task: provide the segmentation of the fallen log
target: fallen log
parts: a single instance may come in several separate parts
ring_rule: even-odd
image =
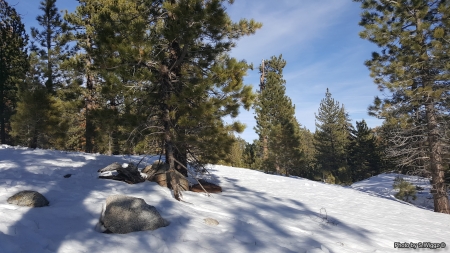
[[[98,172],[102,173],[104,172],[115,171],[119,174],[115,175],[111,175],[105,176],[100,175],[99,178],[104,179],[108,179],[126,182],[126,183],[131,184],[135,184],[140,183],[145,181],[145,180],[141,175],[136,166],[135,167],[133,163],[127,164],[129,165],[125,167],[116,162],[116,163],[111,164],[104,168],[99,170]]]

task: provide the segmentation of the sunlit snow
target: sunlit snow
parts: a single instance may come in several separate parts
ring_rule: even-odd
[[[396,174],[383,174],[347,187],[325,184],[304,179],[265,174],[258,171],[222,166],[210,166],[209,180],[217,183],[223,188],[223,192],[209,197],[202,193],[184,192],[184,202],[175,201],[169,190],[151,182],[132,185],[117,181],[98,179],[97,170],[113,162],[137,164],[142,157],[124,156],[108,156],[45,150],[36,150],[0,145],[0,253],[90,252],[127,253],[150,252],[184,253],[195,252],[335,252],[450,252],[450,215],[431,212],[426,205],[420,208],[393,198],[392,184]],[[123,235],[98,233],[95,229],[107,195],[122,194],[142,198],[149,204],[155,206],[162,216],[171,222],[169,226],[153,231],[136,232]],[[51,202],[48,207],[37,208],[19,207],[7,203],[6,199],[21,190],[34,190],[43,194]],[[430,242],[447,244],[446,248],[432,251],[428,249],[394,249],[395,242],[406,243]],[[220,225],[212,226],[205,224],[206,217],[217,220]],[[158,157],[143,159],[138,167],[142,168]],[[427,201],[427,189],[421,201]],[[427,181],[420,181],[423,185],[427,186]],[[69,178],[63,177],[71,173]]]

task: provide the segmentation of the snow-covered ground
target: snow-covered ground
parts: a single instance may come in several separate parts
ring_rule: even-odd
[[[386,174],[381,174],[359,182],[355,183],[351,186],[354,189],[365,192],[371,195],[393,200],[409,205],[415,205],[415,206],[429,210],[434,210],[434,206],[433,197],[430,191],[431,189],[430,180],[426,178],[415,176],[405,175],[393,173],[388,173]],[[393,189],[393,184],[396,177],[399,177],[419,188],[416,192],[416,200],[410,199],[409,200],[410,203],[404,202],[398,199],[393,196],[399,191]]]
[[[123,163],[138,162],[139,157],[105,156],[101,155],[30,149],[0,145],[0,253],[21,252],[27,253],[54,252],[68,253],[79,252],[118,252],[122,253],[155,252],[303,252],[450,252],[450,215],[440,214],[399,201],[392,197],[392,180],[396,175],[382,175],[346,188],[303,179],[271,175],[252,170],[222,166],[211,166],[212,180],[220,184],[224,192],[208,197],[201,193],[184,192],[184,203],[173,199],[169,190],[151,182],[132,185],[117,181],[98,179],[97,170],[117,161]],[[164,218],[172,223],[168,226],[157,230],[132,233],[123,235],[98,233],[95,229],[106,196],[120,194],[142,198],[149,204],[155,206]],[[50,207],[28,208],[8,204],[6,199],[21,190],[35,190],[41,192],[50,202]],[[413,246],[420,242],[445,243],[447,248],[434,250],[428,249],[403,249],[393,248],[396,242]],[[217,226],[205,225],[204,218],[214,218],[221,223]],[[150,160],[143,161],[139,167],[143,168]],[[63,178],[67,174],[72,174],[71,178]]]

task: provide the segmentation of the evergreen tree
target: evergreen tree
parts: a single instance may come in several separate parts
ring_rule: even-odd
[[[316,156],[316,152],[314,142],[314,134],[310,132],[310,130],[305,127],[301,128],[300,129],[300,142],[301,144],[300,149],[301,151],[304,155],[304,165],[305,169],[300,175],[300,176],[313,180],[320,180],[322,179],[322,175],[319,176],[316,170],[317,169],[315,157]]]
[[[258,140],[254,140],[253,143],[246,143],[243,152],[243,159],[244,167],[246,168],[250,168],[254,169],[256,168],[255,163],[256,163],[257,155]]]
[[[20,82],[28,68],[28,62],[27,49],[28,37],[19,15],[5,0],[0,0],[0,140],[2,144],[7,142],[8,138],[8,131],[10,118],[14,111],[17,99],[17,91],[16,84]]]
[[[283,173],[286,175],[293,173],[297,175],[301,172],[303,155],[300,150],[300,127],[295,117],[295,107],[285,93],[285,83],[282,72],[287,62],[280,55],[278,58],[273,56],[270,60],[265,61],[260,65],[261,81],[259,95],[255,107],[257,125],[255,129],[260,137],[262,162],[261,166],[263,166],[265,171],[270,170],[274,170],[279,174]]]
[[[59,113],[61,109],[58,107],[56,99],[50,95],[41,83],[41,76],[42,72],[40,68],[41,65],[36,53],[34,51],[30,56],[30,68],[27,72],[24,82],[20,83],[18,89],[19,101],[17,105],[16,112],[11,118],[11,135],[14,136],[18,144],[33,148],[61,147],[57,145],[62,143],[66,128],[61,124]]]
[[[153,83],[157,84],[156,89],[158,96],[155,100],[160,107],[158,117],[163,128],[163,136],[166,161],[170,167],[170,173],[174,173],[176,166],[185,166],[188,154],[199,158],[200,165],[205,161],[216,161],[225,155],[233,142],[228,133],[232,131],[243,131],[243,126],[237,122],[231,125],[224,124],[222,118],[226,116],[236,117],[240,106],[249,108],[252,98],[251,87],[243,85],[243,77],[250,66],[243,61],[239,61],[226,55],[233,45],[235,40],[242,36],[254,33],[261,25],[253,21],[242,20],[234,24],[226,14],[223,0],[211,1],[206,2],[197,0],[163,1],[163,7],[167,14],[161,27],[156,27],[155,34],[160,34],[154,44],[158,52],[162,49],[167,54],[155,54],[156,66],[151,66],[154,73]],[[171,177],[175,198],[180,199],[180,194],[176,177]]]
[[[343,106],[333,99],[328,89],[327,89],[324,100],[322,98],[318,112],[315,116],[316,118],[316,131],[314,137],[314,142],[316,150],[316,158],[323,180],[329,183],[349,184],[351,181],[347,158],[347,150],[351,125],[350,125],[348,116]]]
[[[219,162],[219,164],[227,165],[235,167],[246,167],[246,162],[244,159],[244,152],[247,145],[246,141],[238,137],[234,137],[234,142],[231,147],[229,152],[227,154],[222,161]]]
[[[164,146],[164,153],[172,175],[178,169],[186,168],[188,156],[197,165],[221,160],[229,151],[234,141],[229,132],[243,131],[243,125],[237,122],[228,126],[221,119],[226,116],[236,117],[240,106],[249,109],[253,96],[251,86],[242,85],[243,77],[250,66],[244,61],[239,61],[228,56],[227,52],[234,46],[234,41],[240,37],[254,33],[261,25],[253,21],[242,20],[234,24],[225,12],[224,1],[207,1],[191,0],[169,1],[105,1],[85,1],[79,10],[86,11],[69,17],[72,24],[80,23],[81,17],[91,17],[89,22],[93,33],[91,41],[97,45],[91,51],[91,65],[102,78],[102,86],[100,92],[105,86],[117,84],[114,79],[131,86],[138,98],[129,99],[124,94],[123,103],[134,102],[133,109],[125,106],[121,110],[139,111],[143,114],[147,113],[145,128],[157,130],[150,133],[160,137]],[[181,195],[179,190],[176,176],[171,176],[174,195],[179,200]],[[129,11],[140,10],[132,15],[124,15],[120,8],[127,6]]]
[[[372,114],[385,119],[395,130],[390,147],[397,147],[395,151],[400,158],[401,163],[426,169],[431,173],[435,211],[450,214],[450,206],[444,176],[444,168],[448,163],[443,159],[449,146],[448,139],[445,138],[449,107],[447,102],[449,93],[448,85],[449,73],[448,56],[450,33],[450,5],[449,1],[411,0],[398,2],[363,0],[355,0],[362,3],[363,14],[360,24],[365,30],[360,33],[361,37],[370,41],[381,47],[381,52],[373,52],[372,59],[365,62],[371,71],[371,75],[380,89],[390,93],[385,99],[376,98],[371,110]],[[421,161],[416,163],[417,157]]]
[[[43,79],[45,80],[45,85],[49,93],[54,93],[55,88],[59,82],[58,77],[60,77],[58,68],[61,61],[64,60],[67,55],[67,46],[65,42],[62,38],[64,33],[63,28],[65,25],[63,22],[56,6],[56,0],[45,0],[40,2],[39,10],[40,10],[44,13],[36,18],[42,29],[42,31],[35,27],[31,27],[31,36],[38,45],[33,43],[32,51],[37,52],[42,62]]]
[[[351,133],[352,134],[348,149],[349,153],[349,164],[352,177],[352,182],[360,181],[370,177],[381,173],[383,169],[381,152],[377,144],[375,135],[370,128],[369,128],[364,120],[360,122],[356,121],[356,129],[353,129]]]
[[[83,126],[83,136],[76,137],[81,140],[84,151],[88,153],[96,151],[94,145],[94,140],[96,132],[96,127],[94,124],[94,116],[93,112],[98,106],[98,95],[97,91],[98,87],[97,82],[101,79],[94,66],[94,56],[97,45],[95,45],[96,34],[94,25],[102,11],[103,8],[108,8],[101,1],[83,0],[78,0],[79,4],[74,13],[66,13],[64,18],[70,28],[69,38],[76,43],[75,47],[78,51],[64,64],[72,70],[72,76],[76,76],[76,80],[83,80],[82,96],[78,99],[84,101],[83,109],[79,112],[79,118],[83,121],[79,123]]]
[[[30,66],[25,83],[19,87],[20,103],[18,104],[17,111],[12,120],[12,133],[21,144],[33,148],[39,147],[42,148],[51,146],[55,148],[57,143],[61,144],[65,142],[60,140],[67,129],[62,129],[63,122],[58,122],[61,114],[58,110],[63,109],[56,105],[57,101],[54,95],[55,84],[59,82],[58,77],[60,77],[58,68],[64,56],[63,49],[65,43],[58,39],[62,34],[62,22],[61,17],[55,5],[56,0],[41,1],[39,9],[45,13],[41,14],[36,19],[44,30],[40,31],[34,27],[30,30],[34,40],[32,48],[33,53],[30,57]],[[43,89],[41,82],[45,82],[45,89]],[[34,45],[35,41],[39,45]]]

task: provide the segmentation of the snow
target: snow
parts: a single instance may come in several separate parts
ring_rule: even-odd
[[[132,185],[117,181],[98,179],[97,171],[113,162],[138,164],[142,157],[132,156],[108,156],[47,150],[36,150],[0,145],[0,253],[81,252],[119,252],[123,253],[152,252],[184,253],[191,252],[344,252],[429,252],[429,249],[394,249],[394,243],[445,242],[448,246],[431,252],[449,252],[450,243],[450,215],[435,213],[424,207],[420,208],[393,198],[392,181],[396,174],[383,174],[347,187],[325,184],[304,179],[265,174],[259,171],[215,165],[210,167],[209,179],[220,184],[223,189],[223,193],[207,196],[202,193],[184,192],[184,202],[176,201],[169,190],[151,182]],[[106,197],[114,194],[122,194],[142,198],[149,204],[155,206],[162,216],[170,222],[169,226],[152,231],[135,232],[123,235],[99,233],[96,228]],[[21,207],[8,204],[6,199],[21,190],[35,190],[43,194],[50,202],[49,207],[35,208]],[[138,167],[142,168],[158,158],[145,158]],[[207,218],[219,221],[217,226],[205,224]],[[67,174],[73,174],[68,178],[63,177]]]
[[[381,174],[359,182],[353,184],[351,188],[368,193],[371,195],[376,196],[400,202],[408,205],[412,205],[429,210],[434,210],[434,206],[433,197],[430,191],[431,189],[430,180],[426,178],[415,176],[405,175],[393,173],[386,174]],[[417,191],[415,200],[410,199],[410,203],[404,202],[398,199],[396,199],[394,195],[399,191],[393,189],[392,185],[396,177],[399,177],[419,188]]]

